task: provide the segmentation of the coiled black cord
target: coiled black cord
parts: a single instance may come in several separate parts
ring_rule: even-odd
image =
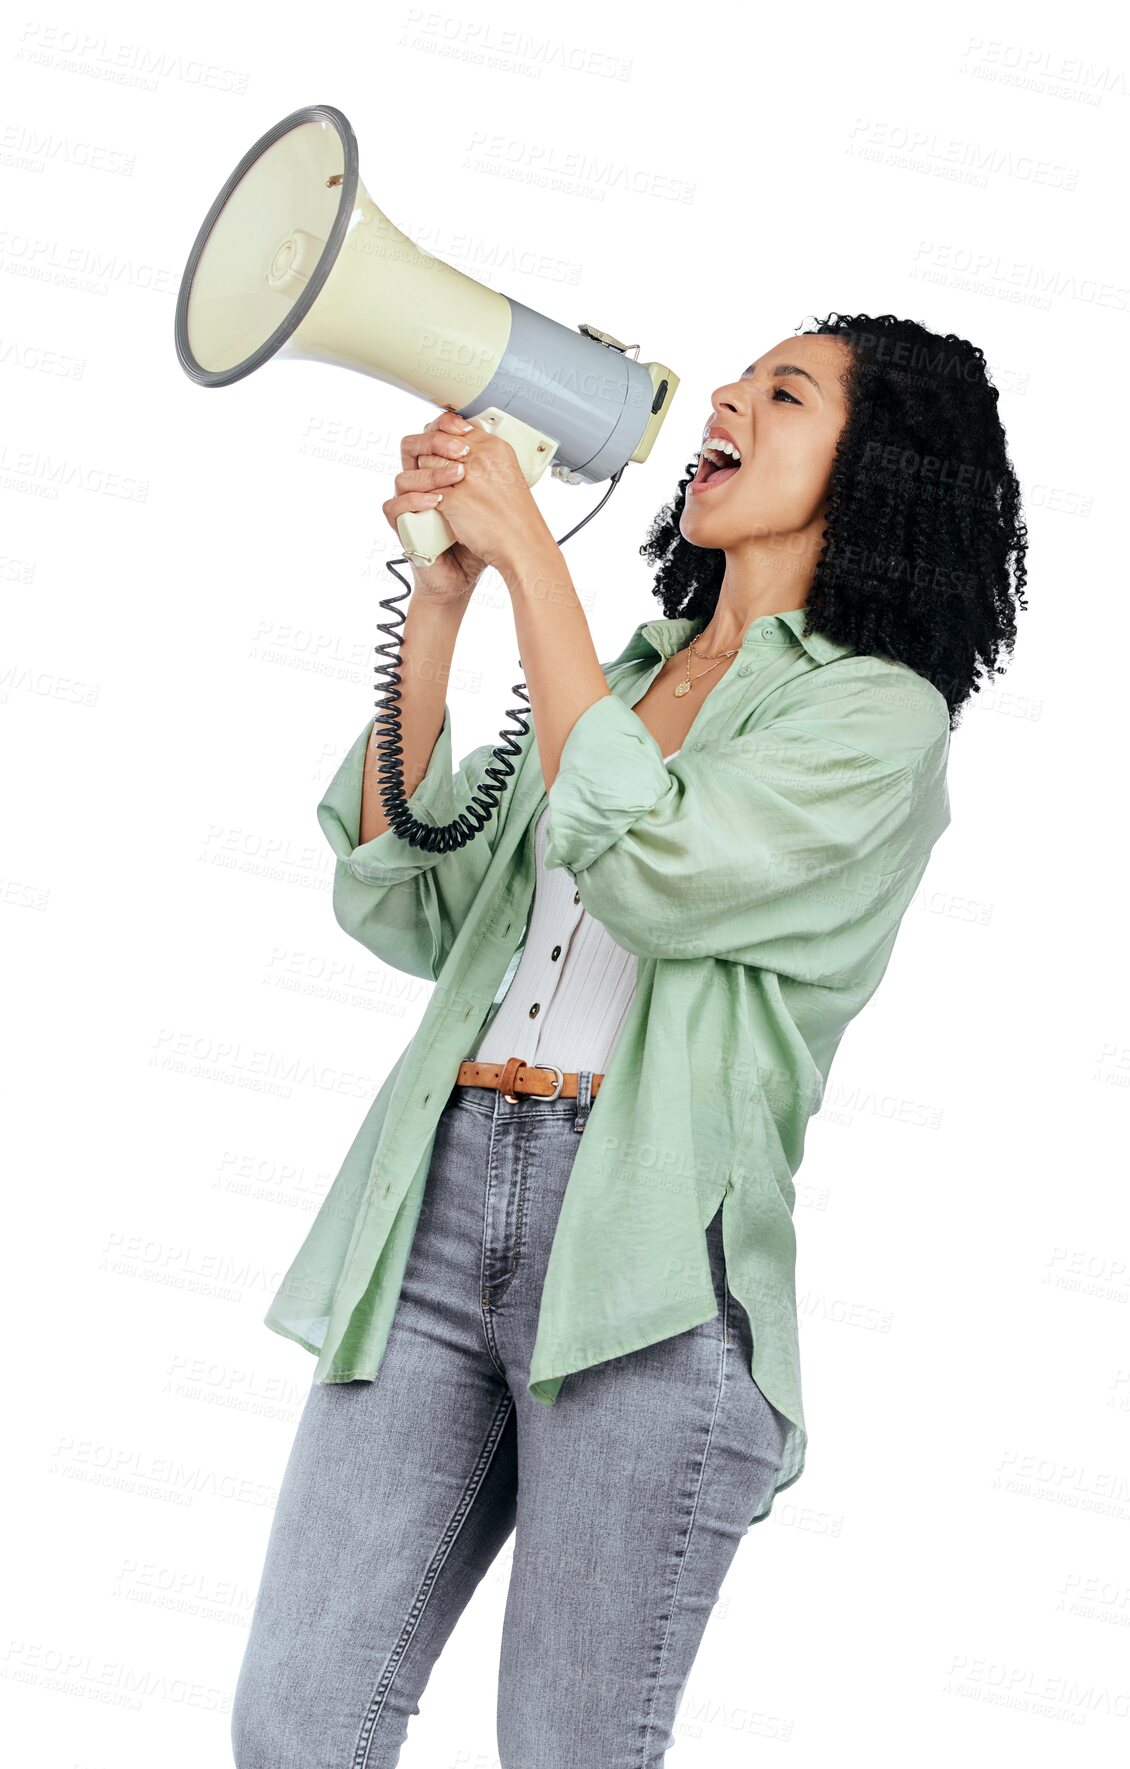
[[[486,767],[488,779],[479,784],[466,808],[449,825],[437,826],[421,823],[409,809],[404,787],[400,697],[405,602],[413,587],[395,567],[409,562],[406,555],[385,564],[404,587],[402,594],[381,601],[380,606],[397,614],[400,626],[378,623],[378,630],[389,635],[388,644],[373,647],[379,653],[392,654],[389,662],[375,664],[375,674],[387,676],[383,701],[378,697],[374,726],[380,727],[378,778],[382,806],[390,829],[413,847],[440,854],[460,849],[474,838],[492,817],[516,770],[511,758],[520,754],[520,741],[531,729],[521,707],[509,708],[506,716],[519,722],[517,731],[500,731],[500,744],[491,750],[500,765]],[[559,547],[598,513],[617,486],[625,470],[622,466],[611,478],[608,489],[598,504],[556,543]],[[528,712],[531,704],[524,680],[513,685],[513,692],[521,697]]]

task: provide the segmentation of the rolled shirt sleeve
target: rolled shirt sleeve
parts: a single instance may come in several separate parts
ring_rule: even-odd
[[[925,865],[933,839],[949,819],[943,783],[947,736],[938,729],[937,708],[913,730],[900,724],[886,756],[845,745],[834,705],[805,707],[746,734],[690,742],[667,764],[658,744],[633,710],[611,694],[596,701],[577,719],[563,746],[560,769],[550,790],[546,867],[565,867],[574,875],[582,902],[621,946],[640,957],[687,959],[714,957],[819,979],[862,953],[870,920],[872,945],[883,938],[883,906],[897,922],[899,887]]]
[[[389,828],[366,843],[359,843],[363,771],[374,720],[370,719],[347,753],[317,807],[317,820],[336,857],[332,899],[335,917],[344,931],[390,965],[408,974],[435,980],[465,919],[489,865],[514,789],[516,776],[511,778],[492,816],[471,841],[444,854],[414,846]],[[484,745],[467,755],[453,774],[450,707],[445,704],[443,723],[421,782],[406,803],[419,822],[438,828],[451,822],[466,808],[485,777],[486,766],[495,761],[493,745]]]

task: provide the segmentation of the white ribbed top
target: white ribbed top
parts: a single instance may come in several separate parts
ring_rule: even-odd
[[[637,958],[618,945],[602,925],[583,906],[568,868],[545,869],[548,803],[537,820],[535,835],[536,871],[534,895],[524,942],[514,956],[491,1006],[501,1004],[469,1056],[491,1063],[504,1063],[514,1054],[529,1064],[550,1063],[566,1071],[588,1070],[603,1074],[622,1030],[636,985]]]

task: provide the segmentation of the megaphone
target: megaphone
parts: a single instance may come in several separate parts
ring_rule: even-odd
[[[356,137],[345,115],[333,106],[317,105],[296,110],[269,129],[245,154],[211,205],[188,257],[175,308],[177,355],[187,375],[205,388],[231,385],[272,359],[309,359],[351,369],[416,394],[499,433],[511,444],[530,486],[546,470],[568,483],[595,483],[618,476],[629,462],[646,462],[680,381],[666,364],[638,361],[638,349],[587,323],[573,330],[422,251],[385,216],[360,181]],[[424,568],[455,542],[437,509],[400,516],[397,526],[408,559]]]

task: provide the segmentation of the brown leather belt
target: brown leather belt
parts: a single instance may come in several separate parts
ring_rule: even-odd
[[[554,1065],[527,1065],[523,1059],[513,1056],[503,1065],[466,1060],[460,1064],[455,1085],[467,1085],[502,1089],[504,1098],[516,1104],[518,1094],[549,1098],[576,1097],[578,1092],[578,1072],[564,1072]],[[601,1073],[592,1075],[591,1094],[594,1099],[605,1076]]]

